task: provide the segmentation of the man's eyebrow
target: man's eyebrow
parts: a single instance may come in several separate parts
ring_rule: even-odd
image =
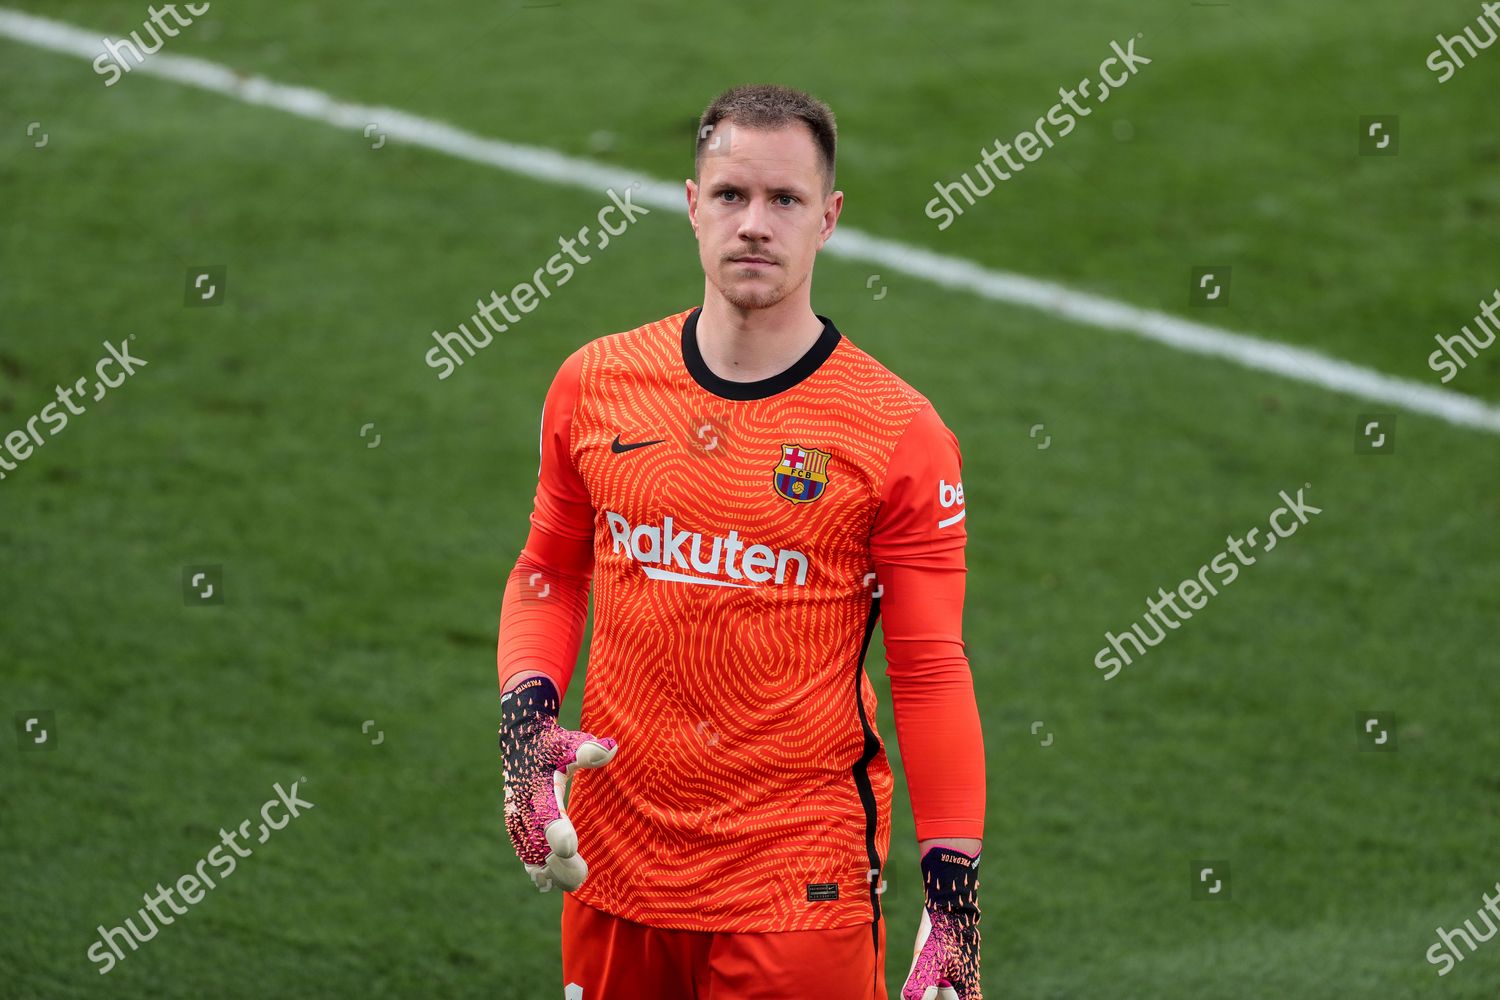
[[[807,190],[797,185],[780,184],[769,188],[769,192],[772,196],[789,195],[799,197],[807,197]],[[747,186],[738,182],[727,180],[719,180],[711,184],[708,189],[710,194],[716,194],[726,191],[743,192]]]

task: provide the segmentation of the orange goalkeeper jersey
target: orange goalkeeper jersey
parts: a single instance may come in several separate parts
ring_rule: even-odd
[[[881,876],[889,846],[893,775],[874,723],[876,700],[862,660],[882,609],[897,726],[921,837],[979,837],[983,821],[983,748],[961,632],[966,524],[958,444],[928,401],[824,320],[823,335],[796,364],[776,377],[748,383],[723,380],[708,368],[698,350],[696,309],[586,344],[564,362],[543,404],[539,481],[527,544],[509,580],[501,617],[500,680],[521,669],[544,670],[565,691],[580,639],[591,578],[596,612],[582,704],[582,729],[620,742],[610,766],[576,776],[568,807],[591,871],[576,897],[592,907],[647,925],[694,930],[749,932],[835,928],[878,919]]]

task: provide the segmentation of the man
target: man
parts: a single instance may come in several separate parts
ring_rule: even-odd
[[[885,999],[881,880],[889,845],[893,776],[874,724],[876,699],[862,662],[877,619],[883,618],[894,717],[913,804],[926,903],[904,1000],[980,1000],[977,876],[985,804],[984,749],[962,634],[965,514],[958,443],[926,399],[856,346],[810,307],[812,262],[837,225],[844,194],[835,190],[835,120],[824,103],[781,86],[742,86],[723,93],[702,114],[687,202],[706,278],[703,306],[584,345],[562,364],[543,405],[539,481],[528,539],[504,590],[499,639],[507,832],[539,888],[563,887],[562,954],[567,996],[593,1000]],[[596,606],[579,733],[555,723],[580,645],[592,580]],[[580,769],[567,808],[562,805],[566,778]]]

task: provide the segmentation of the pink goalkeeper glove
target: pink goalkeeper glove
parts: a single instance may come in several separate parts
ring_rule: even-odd
[[[902,1000],[981,1000],[979,910],[977,899],[979,855],[970,856],[951,847],[930,847],[921,862],[926,894],[926,903],[915,946],[914,962],[901,994]]]
[[[615,741],[561,728],[556,721],[560,700],[554,683],[547,677],[531,677],[502,695],[499,740],[503,761],[506,829],[517,854],[539,890],[546,893],[556,884],[565,891],[577,890],[588,875],[588,865],[578,853],[577,834],[563,807],[568,778],[579,768],[598,768],[608,763],[619,749]]]

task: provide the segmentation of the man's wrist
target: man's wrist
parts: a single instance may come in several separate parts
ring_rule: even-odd
[[[931,847],[945,847],[957,850],[972,857],[979,855],[983,846],[982,838],[974,837],[941,836],[937,837],[922,838],[918,840],[918,852],[919,858],[925,855]]]
[[[539,677],[551,678],[545,671],[534,669],[523,669],[515,672],[504,679],[501,684],[502,694],[508,693],[528,679]]]

